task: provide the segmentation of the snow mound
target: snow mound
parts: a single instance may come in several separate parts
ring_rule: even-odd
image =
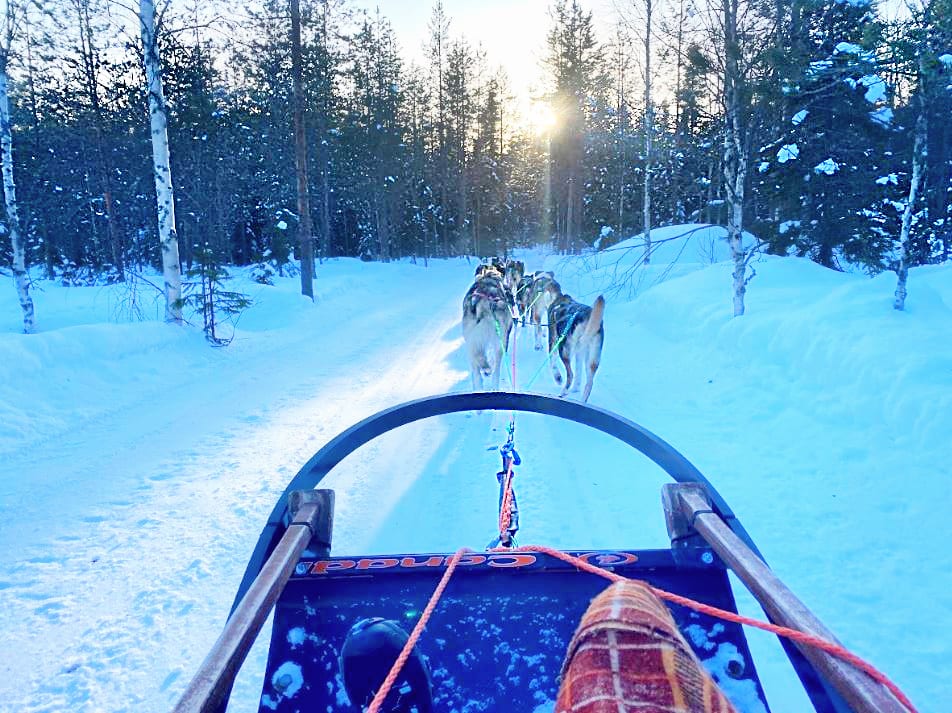
[[[645,246],[643,234],[636,235],[606,249],[577,256],[549,255],[544,262],[545,269],[554,271],[559,281],[571,286],[571,293],[579,299],[593,298],[600,293],[629,296],[640,293],[654,285],[697,270],[702,267],[731,260],[727,231],[723,226],[704,224],[686,224],[659,228],[651,230],[651,252],[649,262],[645,265]],[[755,236],[745,232],[743,243],[746,250],[752,248],[757,242]]]
[[[688,224],[652,229],[651,234],[652,248],[650,258],[650,263],[661,264],[708,264],[730,260],[731,257],[727,229],[722,226],[702,224]],[[636,257],[639,250],[644,250],[644,235],[640,234],[616,244],[610,250],[616,252],[629,251],[633,254],[625,257]],[[745,248],[749,248],[756,241],[752,235],[745,233]]]

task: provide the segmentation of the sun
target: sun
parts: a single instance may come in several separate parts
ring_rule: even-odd
[[[545,102],[538,101],[532,103],[530,115],[530,122],[535,134],[543,136],[551,132],[557,121],[557,117],[551,106]]]

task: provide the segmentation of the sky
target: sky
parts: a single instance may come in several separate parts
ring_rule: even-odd
[[[537,84],[540,73],[540,62],[548,24],[548,0],[444,0],[444,9],[450,20],[450,37],[465,36],[473,46],[481,45],[487,53],[490,65],[503,65],[515,89],[524,94]],[[423,63],[425,56],[425,45],[428,40],[430,20],[434,3],[423,0],[354,0],[353,5],[372,12],[378,7],[391,21],[407,58]]]
[[[543,92],[541,63],[544,53],[545,38],[550,24],[548,13],[551,0],[444,0],[444,10],[450,21],[449,33],[452,39],[463,35],[474,46],[481,45],[486,52],[490,67],[502,66],[509,77],[511,89],[524,116],[532,115],[532,97],[537,97]],[[434,3],[423,0],[354,0],[353,5],[373,13],[377,7],[391,21],[406,58],[423,64],[429,31],[428,27]],[[585,5],[593,10],[596,18],[610,15],[610,0],[598,0]]]

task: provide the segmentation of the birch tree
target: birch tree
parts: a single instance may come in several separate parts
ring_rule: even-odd
[[[909,249],[912,218],[918,198],[923,176],[924,152],[927,134],[927,121],[924,103],[920,94],[918,103],[920,107],[914,128],[914,144],[912,162],[912,173],[909,191],[905,204],[902,216],[899,243],[897,273],[897,285],[894,298],[894,309],[903,311],[907,295],[907,283],[909,264]]]
[[[11,116],[8,93],[8,69],[17,28],[18,14],[23,7],[11,0],[7,0],[5,4],[2,30],[4,35],[0,39],[0,145],[2,145],[2,177],[8,230],[11,237],[13,257],[13,269],[14,281],[23,315],[25,333],[33,333],[35,325],[34,305],[29,292],[30,282],[26,267],[25,240],[21,229],[16,196],[13,169]]]
[[[719,47],[721,67],[723,116],[723,147],[722,171],[727,208],[727,230],[733,266],[732,277],[732,312],[735,317],[744,315],[747,278],[747,265],[750,255],[743,244],[748,177],[753,137],[758,127],[758,117],[754,114],[764,109],[755,100],[755,96],[764,79],[765,59],[774,34],[771,30],[774,18],[764,14],[766,7],[751,0],[721,0],[721,6],[712,6],[708,30],[713,30],[712,45]]]
[[[628,111],[626,99],[626,82],[629,59],[626,53],[627,48],[630,43],[628,35],[623,31],[621,21],[616,28],[615,54],[614,59],[616,75],[616,141],[618,157],[617,218],[616,234],[621,237],[624,233],[624,217],[626,178],[627,156],[626,152],[628,125]]]
[[[171,173],[167,123],[167,113],[162,84],[160,60],[155,21],[155,6],[153,0],[140,0],[140,21],[144,63],[147,81],[154,177],[156,190],[159,236],[161,248],[166,309],[165,319],[181,325],[182,319],[182,291],[178,241],[175,225],[175,212]]]
[[[724,78],[723,90],[725,109],[724,159],[723,171],[728,202],[728,235],[733,265],[733,316],[741,316],[745,313],[746,271],[746,256],[743,246],[743,217],[748,160],[743,112],[741,61],[738,28],[738,0],[723,0]]]
[[[907,293],[907,284],[909,265],[914,263],[910,237],[913,219],[923,181],[927,161],[928,121],[929,105],[939,88],[947,84],[938,77],[943,63],[937,57],[937,53],[932,46],[932,34],[938,34],[934,24],[935,0],[926,0],[917,7],[910,4],[914,23],[911,29],[911,44],[915,55],[916,89],[912,102],[916,109],[916,119],[913,131],[913,148],[911,177],[909,190],[902,215],[898,249],[897,280],[893,306],[897,310],[904,310]]]

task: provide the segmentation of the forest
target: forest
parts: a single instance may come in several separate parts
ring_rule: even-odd
[[[925,0],[898,5],[857,0],[621,0],[599,17],[580,0],[556,0],[548,5],[538,93],[530,99],[549,118],[541,123],[521,114],[505,71],[481,47],[455,31],[441,0],[433,3],[423,61],[405,52],[385,13],[360,11],[345,0],[264,0],[241,6],[191,0],[155,7],[155,38],[166,107],[175,233],[183,272],[201,265],[258,265],[261,278],[290,268],[292,258],[354,256],[366,260],[507,254],[512,248],[546,242],[567,253],[612,243],[661,225],[711,222],[753,232],[768,252],[806,256],[832,269],[897,270],[950,258],[952,174],[952,2]],[[7,0],[0,60],[4,98],[4,189],[7,207],[0,237],[0,266],[17,269],[17,244],[34,275],[74,284],[120,281],[161,266],[163,247],[158,237],[147,80],[138,8],[107,0]],[[15,182],[16,226],[11,224],[9,195]]]

